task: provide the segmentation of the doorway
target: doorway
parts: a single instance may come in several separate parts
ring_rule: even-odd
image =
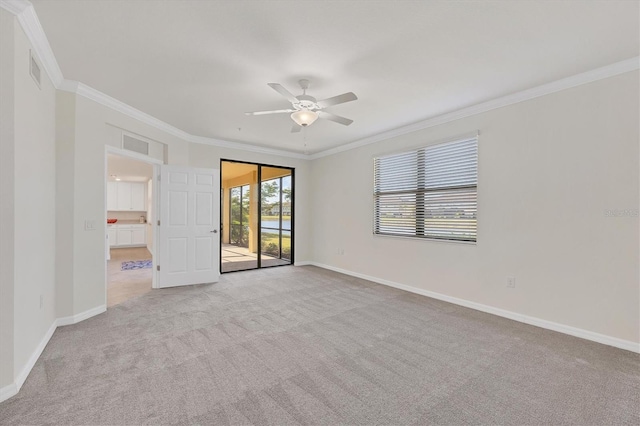
[[[221,160],[221,244],[220,269],[223,273],[270,267],[290,265],[293,263],[294,248],[294,168],[227,160]]]
[[[108,148],[106,154],[106,255],[107,263],[106,292],[107,308],[113,307],[152,290],[154,279],[154,229],[152,219],[155,215],[154,178],[155,163],[137,157],[121,150]]]

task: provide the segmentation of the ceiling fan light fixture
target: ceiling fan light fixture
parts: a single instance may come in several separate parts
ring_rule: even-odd
[[[316,121],[318,117],[318,113],[316,112],[305,109],[302,109],[292,113],[291,116],[292,120],[302,127],[306,127]]]

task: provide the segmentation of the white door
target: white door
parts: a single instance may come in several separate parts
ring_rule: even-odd
[[[219,210],[220,196],[219,169],[196,169],[187,167],[162,165],[161,170],[161,178],[159,184],[160,201],[159,228],[159,258],[156,263],[160,268],[158,274],[158,287],[165,287],[217,282],[219,278]]]

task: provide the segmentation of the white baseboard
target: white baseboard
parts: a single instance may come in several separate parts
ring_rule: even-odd
[[[528,324],[596,342],[637,353],[640,353],[640,344],[630,341],[550,321],[470,301],[442,294],[363,274],[315,262],[301,262],[295,264],[298,266],[311,265],[341,273],[414,293],[499,316]]]
[[[71,325],[92,317],[102,313],[106,311],[106,305],[102,305],[72,316],[58,318],[57,322],[57,326],[62,326]]]
[[[15,382],[1,388],[0,389],[0,403],[10,398],[18,393],[18,390]]]
[[[294,264],[294,266],[301,266],[314,265],[314,263],[310,261],[296,261]]]
[[[35,365],[58,326],[62,326],[74,324],[104,312],[106,311],[106,304],[72,316],[60,318],[54,321],[32,354],[25,366],[12,383],[4,387],[0,388],[0,403],[10,398],[18,393],[31,371]]]
[[[10,398],[18,393],[32,369],[35,365],[40,356],[57,328],[57,320],[54,320],[50,327],[32,354],[27,363],[15,379],[14,382],[0,389],[0,402]]]
[[[57,327],[57,320],[54,320],[47,332],[38,345],[32,354],[27,363],[20,373],[18,375],[15,380],[17,391],[19,391],[32,369],[35,365],[38,359],[44,350],[49,341],[53,335]]]

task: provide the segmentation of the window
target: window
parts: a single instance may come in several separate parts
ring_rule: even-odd
[[[439,144],[412,151],[374,159],[374,234],[475,242],[477,231],[477,137]]]

